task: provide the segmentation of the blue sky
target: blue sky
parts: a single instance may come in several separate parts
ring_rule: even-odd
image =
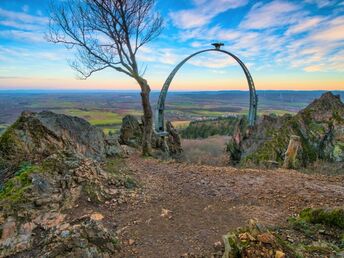
[[[334,0],[318,0],[290,1],[285,0],[267,1],[233,0],[168,0],[158,0],[156,8],[165,18],[165,29],[158,39],[141,49],[138,58],[143,67],[147,66],[146,77],[153,89],[159,89],[174,66],[188,55],[196,51],[208,48],[213,41],[225,42],[225,49],[235,54],[242,59],[249,68],[255,81],[257,89],[287,89],[296,90],[301,89],[344,90],[344,1]],[[47,0],[0,0],[0,89],[36,88],[51,89],[137,89],[136,83],[124,75],[112,70],[107,70],[99,73],[86,81],[77,80],[75,71],[68,66],[68,60],[73,59],[73,53],[62,46],[46,42],[44,35],[48,25]],[[247,86],[242,72],[236,63],[226,56],[216,53],[201,55],[189,61],[176,77],[171,89],[180,90],[213,90],[238,89],[245,90]]]

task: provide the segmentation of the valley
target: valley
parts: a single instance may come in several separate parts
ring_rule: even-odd
[[[49,110],[55,112],[84,118],[92,124],[101,128],[107,133],[111,132],[118,133],[122,119],[125,115],[130,114],[139,117],[142,115],[140,101],[138,92],[94,91],[0,91],[0,131],[1,131],[15,121],[22,111],[29,111],[38,112],[44,110]],[[247,113],[248,105],[248,92],[234,91],[221,91],[215,92],[210,91],[208,92],[169,92],[166,104],[166,118],[172,121],[177,128],[185,128],[189,122],[195,120],[212,118],[243,115]],[[258,91],[259,100],[258,109],[258,115],[273,113],[279,115],[287,113],[295,113],[306,106],[313,100],[321,95],[323,91]],[[151,103],[154,108],[160,92],[152,91]],[[344,98],[344,92],[334,92],[334,94],[339,94]]]

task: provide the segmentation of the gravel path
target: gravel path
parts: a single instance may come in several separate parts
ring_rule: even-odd
[[[338,177],[331,177],[307,175],[295,171],[281,170],[272,171],[251,169],[240,170],[228,167],[199,166],[173,162],[163,162],[152,159],[143,159],[138,156],[133,156],[125,161],[141,185],[134,204],[120,206],[113,216],[123,245],[120,257],[179,257],[183,254],[188,253],[203,254],[206,258],[213,250],[213,243],[220,240],[223,234],[245,224],[249,218],[256,218],[261,222],[269,225],[286,223],[287,217],[307,207],[331,207],[344,205],[344,176]]]

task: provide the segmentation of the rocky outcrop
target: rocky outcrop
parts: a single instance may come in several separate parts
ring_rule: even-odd
[[[124,184],[116,176],[103,170],[95,160],[86,158],[81,154],[63,152],[53,154],[38,164],[32,165],[28,164],[17,171],[16,175],[7,181],[0,192],[0,228],[2,232],[0,243],[0,257],[9,256],[20,252],[27,255],[22,257],[54,257],[58,255],[67,254],[73,257],[90,257],[85,254],[91,253],[97,257],[113,254],[117,248],[115,233],[110,234],[97,216],[90,214],[84,215],[80,214],[70,215],[82,202],[99,203],[107,201],[115,202],[120,200],[126,193]]]
[[[300,163],[302,162],[302,147],[301,140],[299,136],[292,135],[290,139],[288,147],[286,152],[285,155],[283,167],[289,169],[296,169],[300,167]]]
[[[119,140],[121,144],[126,145],[137,148],[141,146],[142,144],[143,130],[142,124],[139,123],[135,116],[130,115],[126,115],[122,120],[122,125],[120,131],[120,136]]]
[[[83,257],[112,257],[118,249],[116,234],[108,231],[101,221],[103,216],[99,214],[80,212],[75,210],[86,203],[97,204],[107,202],[110,206],[120,204],[127,193],[126,188],[134,186],[134,181],[108,170],[108,156],[117,156],[121,154],[121,148],[117,140],[112,138],[106,138],[102,131],[80,118],[61,115],[50,112],[23,113],[17,121],[0,138],[1,179],[0,184],[0,257],[19,255],[23,257],[54,257],[58,256]],[[111,170],[119,169],[112,165]]]
[[[178,157],[182,152],[181,141],[180,136],[177,130],[173,126],[171,122],[167,121],[166,125],[166,129],[167,135],[163,138],[153,133],[152,138],[152,147],[156,152],[157,156],[165,156],[159,154],[164,153],[172,157]],[[120,132],[120,136],[119,140],[121,144],[131,146],[131,147],[140,148],[142,144],[143,130],[143,125],[135,117],[131,115],[126,115],[122,120],[122,126]]]
[[[170,121],[167,121],[166,125],[166,129],[168,133],[166,141],[168,148],[168,150],[171,156],[176,156],[180,155],[183,151],[181,144],[181,139],[179,134],[177,130],[175,129]]]
[[[262,116],[255,127],[248,133],[239,128],[242,136],[239,142],[232,140],[228,145],[229,156],[232,162],[245,166],[254,166],[258,165],[269,166],[272,164],[278,166],[288,163],[294,154],[290,156],[291,152],[287,152],[290,141],[293,135],[299,137],[301,143],[299,150],[302,149],[294,158],[292,168],[304,167],[312,163],[317,160],[322,160],[330,162],[344,162],[344,106],[339,97],[327,92],[313,102],[307,107],[294,116],[289,115],[279,116],[272,115],[266,116]]]
[[[344,251],[342,238],[344,223],[344,211],[342,208],[332,209],[311,209],[309,208],[304,210],[298,215],[289,218],[287,223],[282,227],[267,227],[259,223],[255,220],[250,220],[248,226],[239,228],[223,236],[224,246],[217,257],[229,258],[234,257],[251,257],[274,258],[301,257],[343,257]]]
[[[61,114],[56,114],[52,112],[43,111],[39,113],[23,112],[17,121],[10,127],[6,131],[0,139],[0,181],[10,178],[21,163],[29,161],[33,163],[38,162],[59,151],[70,151],[98,161],[102,160],[107,156],[121,155],[121,148],[117,140],[107,139],[102,130],[89,124],[86,120]]]

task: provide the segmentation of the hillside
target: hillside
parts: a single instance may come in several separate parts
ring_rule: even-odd
[[[193,165],[172,161],[162,161],[152,158],[142,158],[136,150],[126,146],[119,146],[116,138],[109,139],[97,128],[92,126],[83,119],[47,112],[37,113],[24,113],[5,133],[0,139],[0,154],[2,159],[0,201],[0,226],[1,230],[0,257],[137,257],[220,257],[227,252],[234,253],[228,249],[229,239],[221,241],[223,235],[245,225],[249,219],[255,218],[268,227],[270,231],[259,225],[260,231],[250,232],[258,239],[268,235],[270,243],[253,240],[249,250],[239,249],[245,252],[265,252],[263,257],[271,257],[276,254],[305,254],[309,257],[321,257],[325,254],[342,253],[343,249],[341,237],[344,233],[342,223],[344,216],[342,208],[321,217],[325,223],[320,229],[295,217],[291,225],[285,221],[307,207],[329,208],[342,207],[344,200],[344,177],[311,176],[288,170],[265,170]],[[306,230],[324,230],[326,237],[318,233],[310,238]],[[314,237],[327,247],[321,249],[313,243]],[[297,223],[303,223],[304,231],[295,230]],[[86,141],[84,137],[92,131],[95,137]],[[282,240],[279,244],[274,242],[277,238]],[[241,244],[232,242],[231,247]],[[290,234],[295,239],[290,243]]]
[[[323,94],[320,98],[315,100],[304,109],[300,111],[294,116],[290,115],[279,116],[271,115],[262,117],[255,127],[248,134],[243,127],[237,129],[237,135],[234,135],[228,146],[229,155],[232,163],[238,163],[245,166],[270,165],[283,166],[294,168],[306,167],[318,160],[322,160],[328,162],[344,162],[344,105],[339,96],[329,92]],[[300,145],[293,153],[287,151],[294,144]],[[289,162],[285,161],[287,157],[293,159]]]
[[[234,132],[237,124],[241,117],[236,117],[221,117],[210,119],[192,121],[188,126],[180,131],[181,136],[186,139],[208,138],[208,137],[216,135],[232,135]]]

